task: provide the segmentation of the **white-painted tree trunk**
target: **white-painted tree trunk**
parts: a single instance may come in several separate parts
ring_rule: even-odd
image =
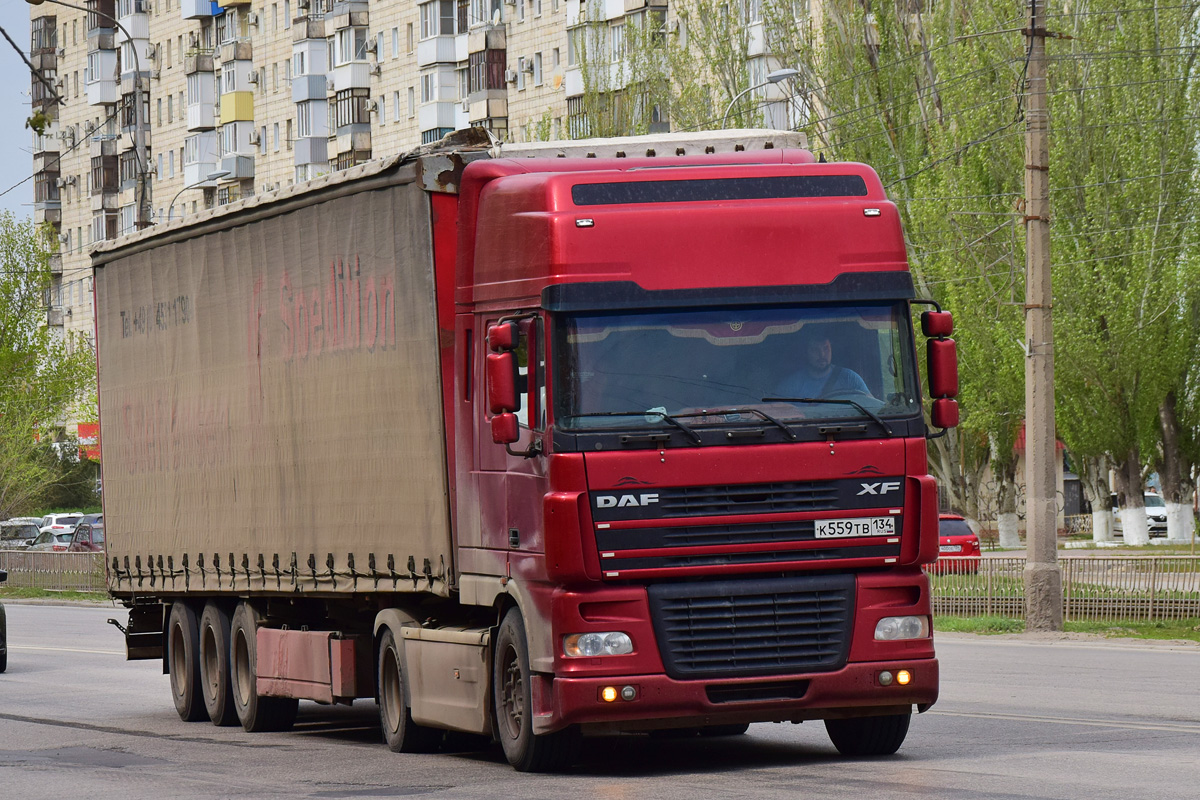
[[[1187,504],[1166,502],[1167,513],[1168,541],[1187,542],[1192,539],[1194,528],[1194,519],[1191,506]]]
[[[1135,508],[1121,508],[1120,512],[1123,531],[1123,540],[1126,545],[1144,545],[1149,544],[1149,534],[1145,508],[1140,506]]]
[[[1114,540],[1112,511],[1108,509],[1093,510],[1091,515],[1092,517],[1093,541],[1098,542],[1109,542]]]
[[[1019,549],[1022,545],[1019,535],[1018,526],[1018,515],[1014,512],[1009,512],[998,515],[998,543],[1001,548],[1010,549]]]

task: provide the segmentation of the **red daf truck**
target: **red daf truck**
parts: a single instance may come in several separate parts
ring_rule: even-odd
[[[939,693],[926,565],[938,555],[937,491],[927,467],[926,439],[957,422],[957,371],[949,314],[936,308],[921,315],[931,402],[923,408],[913,321],[915,298],[897,212],[867,165],[816,162],[794,132],[744,131],[496,147],[467,131],[427,148],[180,220],[100,247],[94,257],[109,592],[130,607],[125,633],[129,658],[162,658],[179,716],[259,731],[289,728],[302,698],[325,704],[377,700],[386,743],[396,752],[432,751],[450,730],[495,738],[517,770],[552,770],[572,763],[581,734],[672,729],[734,735],[751,723],[822,720],[842,754],[891,754],[903,743],[912,710],[927,710]]]

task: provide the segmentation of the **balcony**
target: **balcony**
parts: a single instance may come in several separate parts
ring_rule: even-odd
[[[308,40],[321,40],[325,39],[325,20],[320,18],[316,19],[309,17],[301,17],[293,22],[292,33],[292,42],[298,42]]]
[[[359,88],[369,89],[371,85],[371,63],[364,61],[357,61],[335,66],[333,73],[333,88],[337,91]]]
[[[49,268],[52,275],[57,276],[61,276],[63,272],[62,257],[61,253],[52,253],[49,257]]]
[[[328,159],[328,137],[308,137],[295,140],[294,145],[294,165],[299,166],[306,164],[325,163]]]
[[[488,119],[499,118],[504,118],[508,116],[507,101],[507,93],[503,90],[488,90],[483,92],[475,92],[470,95],[468,115],[470,121],[475,122]]]
[[[220,138],[218,133],[214,131],[197,134],[187,137],[184,146],[183,178],[185,186],[207,180],[207,176],[216,170],[220,159]]]
[[[326,89],[327,80],[324,74],[313,75],[293,76],[292,81],[292,103],[298,103],[311,100],[325,100],[327,96]]]
[[[224,43],[220,45],[220,59],[222,62],[233,61],[253,61],[253,50],[251,41],[248,39],[242,39],[236,41]]]
[[[498,26],[487,25],[482,28],[470,31],[467,35],[467,53],[478,53],[487,50],[506,50],[506,27],[502,25]]]
[[[64,312],[62,306],[50,306],[47,311],[47,324],[51,327],[62,327],[64,324]]]
[[[417,43],[417,66],[421,67],[437,63],[455,63],[466,58],[459,58],[457,54],[456,40],[458,37],[451,35],[443,35],[422,40]]]
[[[94,49],[89,51],[86,88],[89,105],[110,105],[116,103],[119,96],[118,63],[118,53],[113,50]]]
[[[125,30],[117,29],[116,44],[121,44],[131,39],[136,40],[147,40],[149,36],[149,22],[150,4],[149,0],[120,0],[117,4],[117,20]]]
[[[456,114],[461,108],[461,103],[457,101],[441,101],[419,105],[418,110],[418,129],[423,131],[436,128],[449,128],[454,129],[456,125]]]
[[[195,51],[185,57],[184,64],[184,71],[185,75],[191,75],[197,73],[214,73],[214,59],[212,51]]]
[[[579,96],[584,94],[584,88],[581,68],[569,68],[564,72],[565,96],[570,97]]]
[[[212,0],[180,0],[181,19],[205,19],[216,15],[221,12],[221,8],[217,3]]]
[[[187,130],[192,132],[213,130],[218,122],[217,118],[216,107],[212,102],[203,102],[187,105]]]
[[[221,158],[221,170],[227,170],[230,174],[221,180],[233,180],[252,179],[255,173],[254,166],[254,158],[250,156],[233,154],[227,154]]]
[[[230,92],[220,95],[220,124],[236,121],[254,121],[254,96],[252,92],[243,91],[241,92]]]

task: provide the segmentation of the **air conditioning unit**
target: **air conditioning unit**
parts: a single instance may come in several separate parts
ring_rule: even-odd
[[[96,130],[96,126],[94,122],[90,120],[84,121],[84,133],[90,135]]]
[[[246,15],[247,23],[248,25],[257,26],[259,25],[259,18],[258,14],[252,11],[248,11]]]
[[[370,74],[374,76],[381,76],[382,69],[381,64],[375,63],[370,69]]]
[[[259,80],[258,72],[257,70],[253,70],[248,73],[247,79],[248,83],[253,84],[258,84]]]
[[[161,69],[154,69],[151,73],[151,78],[154,80],[159,80],[161,77]]]
[[[374,100],[369,100],[366,106],[368,113],[376,113],[378,109],[378,103]]]
[[[147,50],[147,56],[150,61],[157,63],[158,59],[158,45],[151,45]]]
[[[664,32],[671,34],[678,34],[680,31],[680,21],[677,19],[672,19],[664,26]]]
[[[60,234],[58,237],[59,242],[66,245],[69,241],[69,234]]]
[[[66,49],[62,47],[56,49],[56,53],[57,57],[64,57],[66,53]]]
[[[461,102],[461,107],[463,112],[469,112],[470,108],[470,103],[469,99],[465,98]]]
[[[506,69],[504,75],[506,83],[516,83],[518,76],[517,70]]]
[[[532,57],[525,57],[522,62],[521,67],[521,71],[530,74],[534,74],[534,63]]]
[[[55,184],[56,187],[61,189],[68,185],[65,178],[59,177],[61,178],[56,179]]]
[[[367,53],[378,54],[378,42],[376,38],[372,37],[366,41],[365,49]]]
[[[298,9],[307,10],[309,7],[309,0],[297,0],[297,5]]]
[[[255,130],[251,130],[249,136],[249,145],[256,146],[260,144],[260,136],[259,132]]]

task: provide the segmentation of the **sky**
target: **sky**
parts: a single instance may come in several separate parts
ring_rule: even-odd
[[[30,76],[28,68],[6,40],[0,37],[0,114],[0,193],[29,176],[32,172],[31,133],[24,125],[30,113]],[[24,0],[0,0],[0,25],[26,54],[30,43],[29,23],[30,7]],[[0,197],[0,209],[10,210],[19,219],[32,216],[33,180],[28,181]]]

